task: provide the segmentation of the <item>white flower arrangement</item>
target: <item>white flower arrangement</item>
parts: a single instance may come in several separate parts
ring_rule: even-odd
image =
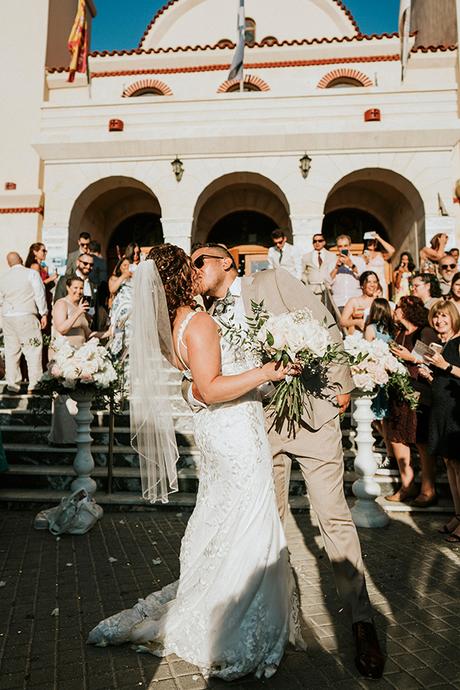
[[[81,385],[86,386],[92,385],[101,390],[110,388],[117,379],[117,373],[112,363],[111,356],[105,347],[101,345],[96,338],[88,340],[82,347],[78,348],[73,347],[65,336],[58,335],[53,338],[51,344],[53,352],[53,357],[48,366],[48,370],[42,377],[42,383],[55,383],[65,389],[71,390]]]
[[[399,395],[403,397],[414,410],[417,405],[417,396],[412,387],[409,375],[405,366],[391,351],[387,342],[377,339],[370,341],[365,340],[360,332],[346,337],[344,341],[344,348],[349,357],[352,376],[356,388],[365,393],[374,393],[378,387],[388,388],[393,387]]]

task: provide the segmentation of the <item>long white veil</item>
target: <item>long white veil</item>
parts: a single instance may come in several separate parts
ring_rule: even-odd
[[[132,331],[129,350],[130,404],[131,445],[139,453],[139,459],[143,498],[151,502],[160,501],[164,503],[168,502],[168,494],[178,490],[176,463],[179,457],[174,428],[172,408],[169,395],[168,376],[169,362],[174,361],[174,351],[165,293],[161,279],[154,261],[149,259],[139,265],[133,278],[132,321]]]

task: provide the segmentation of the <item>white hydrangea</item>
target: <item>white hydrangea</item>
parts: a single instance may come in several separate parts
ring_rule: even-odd
[[[116,372],[111,362],[110,356],[106,348],[100,344],[96,338],[88,341],[80,348],[74,348],[64,336],[58,335],[53,340],[52,346],[54,351],[54,356],[49,366],[48,376],[61,380],[62,384],[65,388],[73,389],[78,384],[92,384],[100,388],[108,388],[117,378]]]
[[[319,358],[324,356],[331,341],[330,335],[327,329],[314,319],[310,310],[304,309],[276,316],[270,316],[266,321],[258,333],[257,338],[268,354],[274,354],[278,351],[285,350],[293,361],[300,352],[308,351]],[[273,344],[267,343],[268,333],[273,337]]]
[[[390,374],[397,373],[406,374],[406,370],[404,366],[392,353],[388,344],[382,340],[376,339],[372,341],[366,341],[360,333],[356,333],[345,338],[344,343],[344,347],[346,351],[352,358],[351,369],[355,386],[360,389],[366,392],[370,392],[377,386],[384,386],[388,383]],[[353,359],[365,355],[367,356],[359,363],[353,363]]]

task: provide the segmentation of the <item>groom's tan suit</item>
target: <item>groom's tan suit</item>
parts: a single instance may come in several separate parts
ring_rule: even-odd
[[[333,363],[327,367],[327,384],[316,376],[305,379],[306,388],[311,392],[301,426],[294,438],[289,438],[285,428],[278,434],[273,427],[271,418],[267,415],[267,428],[274,459],[274,479],[280,516],[284,521],[288,507],[288,498],[291,467],[291,456],[295,456],[299,464],[306,484],[311,505],[317,516],[325,547],[333,566],[338,592],[351,609],[353,622],[371,620],[372,614],[364,578],[360,542],[343,492],[343,451],[338,409],[335,396],[341,393],[348,393],[354,388],[348,364]],[[328,326],[333,343],[342,344],[342,337],[332,316],[309,288],[283,270],[268,270],[243,278],[241,282],[241,293],[246,313],[251,315],[251,299],[259,304],[262,300],[267,311],[276,315],[307,307],[316,319]]]

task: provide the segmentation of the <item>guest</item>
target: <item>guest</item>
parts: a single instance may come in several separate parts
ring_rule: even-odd
[[[101,251],[101,244],[95,240],[91,240],[89,244],[89,252],[93,258],[94,262],[93,270],[90,272],[89,278],[92,283],[98,286],[103,282],[107,282],[108,275],[107,270],[107,262],[103,257]]]
[[[430,246],[426,246],[420,250],[420,273],[429,273],[436,274],[437,265],[439,261],[445,254],[445,248],[448,241],[448,236],[444,233],[439,233],[434,235],[430,242]]]
[[[385,271],[386,263],[395,254],[395,248],[381,237],[377,232],[373,232],[374,237],[365,241],[363,256],[367,269],[373,271],[377,274],[382,290],[382,296],[388,300],[388,279]],[[379,248],[379,244],[384,249],[383,253]]]
[[[410,281],[415,269],[415,264],[410,252],[403,252],[400,256],[398,267],[394,273],[393,278],[393,294],[392,299],[397,304],[401,298],[410,294]]]
[[[300,280],[301,276],[301,258],[297,250],[292,245],[287,242],[287,237],[284,231],[280,229],[274,229],[271,234],[272,241],[274,246],[270,247],[268,251],[268,259],[269,267],[273,269],[283,268],[296,278]]]
[[[78,248],[74,251],[69,254],[67,259],[66,272],[67,276],[75,274],[77,268],[77,264],[79,257],[83,254],[90,254],[90,247],[91,235],[87,232],[81,232],[79,236],[78,243]]]
[[[326,249],[326,241],[322,233],[317,233],[312,237],[313,250],[303,256],[301,260],[302,278],[302,282],[310,286],[314,294],[322,298],[325,291],[331,285],[331,273],[336,261],[336,255]]]
[[[395,310],[394,317],[398,330],[394,344],[390,345],[396,356],[404,362],[414,388],[420,394],[418,410],[411,410],[408,403],[390,392],[389,400],[388,437],[398,464],[401,480],[401,486],[393,495],[384,497],[390,502],[406,502],[414,499],[412,504],[418,507],[427,507],[437,502],[435,487],[435,459],[428,453],[428,430],[431,399],[430,394],[430,387],[419,369],[420,360],[413,351],[418,340],[427,345],[438,342],[437,333],[428,325],[428,313],[420,298],[412,296],[402,297]],[[414,483],[414,472],[411,462],[411,447],[414,443],[417,447],[420,459],[421,473],[421,485],[419,492]]]
[[[460,272],[457,272],[452,278],[451,285],[451,289],[449,295],[446,297],[454,304],[460,314]]]
[[[111,302],[112,303],[115,296],[122,285],[131,281],[133,274],[130,268],[130,263],[128,257],[122,256],[117,263],[112,274],[109,278],[108,282]]]
[[[39,272],[41,278],[45,286],[46,290],[49,285],[49,292],[58,278],[57,271],[50,275],[45,261],[47,252],[46,246],[42,243],[38,242],[30,245],[28,254],[25,263],[25,268],[30,268]]]
[[[94,261],[93,257],[89,254],[83,254],[78,258],[75,276],[82,279],[84,285],[83,290],[83,294],[89,303],[89,307],[87,314],[92,320],[91,326],[93,330],[98,330],[99,325],[97,320],[98,316],[96,311],[97,297],[97,286],[89,280],[89,275],[93,269]],[[66,276],[61,276],[56,287],[54,299],[56,301],[67,294]]]
[[[445,460],[449,484],[453,498],[455,514],[447,524],[439,531],[443,534],[447,534],[446,541],[453,543],[460,543],[460,422],[459,418],[460,400],[460,315],[451,301],[440,301],[430,310],[429,317],[430,323],[438,334],[443,346],[442,353],[434,353],[430,356],[425,356],[425,360],[432,366],[433,375],[432,390],[432,405],[429,430],[429,449],[432,454],[442,456]]]
[[[425,308],[429,310],[437,301],[441,296],[441,289],[437,277],[432,273],[416,273],[410,280],[411,294],[416,297],[420,298],[423,302]]]
[[[361,296],[359,277],[366,269],[366,264],[361,256],[353,256],[351,252],[351,238],[347,235],[342,234],[337,237],[336,242],[338,253],[335,265],[331,271],[330,275],[332,296],[335,304],[341,313],[349,298]]]
[[[452,256],[455,260],[458,268],[457,270],[460,270],[459,260],[460,250],[456,247],[451,249],[446,253]]]
[[[124,256],[128,259],[130,266],[131,272],[134,272],[141,260],[141,252],[140,248],[138,244],[133,242],[128,244],[126,248]]]
[[[374,299],[378,296],[381,288],[377,274],[373,271],[366,271],[359,277],[359,283],[361,290],[360,296],[350,298],[343,309],[340,320],[340,325],[347,330],[348,334],[352,334],[356,329],[362,332],[365,330],[365,322]]]
[[[110,339],[109,346],[113,354],[120,356],[126,349],[129,343],[130,332],[130,319],[132,304],[132,278],[133,274],[130,270],[130,264],[127,258],[123,257],[117,264],[114,270],[114,274],[110,277],[109,282],[112,298],[112,303],[110,315],[110,327],[109,331]]]
[[[444,297],[450,293],[451,286],[451,282],[454,275],[457,271],[457,264],[454,258],[448,254],[446,254],[440,259],[438,266],[439,281],[441,292]]]
[[[0,302],[2,306],[2,313],[5,359],[5,376],[8,390],[16,393],[20,391],[20,383],[22,379],[19,365],[21,354],[26,358],[28,371],[28,392],[32,391],[42,375],[42,339],[41,330],[46,329],[48,309],[46,303],[45,289],[42,280],[37,272],[23,266],[22,257],[16,252],[9,252],[6,257],[9,268],[0,278]]]
[[[82,278],[75,276],[66,278],[66,297],[61,298],[56,301],[53,308],[53,334],[64,335],[73,347],[78,348],[82,346],[90,336],[90,330],[87,316],[89,308],[88,301],[84,299],[84,282]],[[75,442],[76,428],[75,416],[77,412],[76,403],[67,395],[58,395],[54,401],[51,429],[48,439],[50,444],[57,445],[73,444]],[[50,355],[52,360],[52,348],[50,348]]]

